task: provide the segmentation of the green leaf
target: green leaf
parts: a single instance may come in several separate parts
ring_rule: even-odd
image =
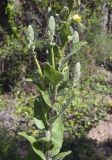
[[[42,160],[46,160],[45,156],[41,150],[40,150],[38,146],[37,145],[38,149],[33,145],[38,141],[32,136],[30,136],[24,132],[20,132],[19,135],[23,136],[25,138],[30,142],[32,147],[34,151]]]
[[[49,96],[50,95],[46,92],[40,91],[42,96],[43,96],[43,98],[45,102],[49,107],[49,108],[52,107]]]
[[[64,127],[61,117],[60,117],[57,119],[56,120],[52,125],[51,132],[51,136],[53,143],[54,146],[53,147],[49,152],[51,157],[53,157],[59,153],[62,146],[63,141]]]
[[[60,64],[60,68],[62,69],[64,64],[65,64],[70,60],[72,56],[80,50],[82,46],[85,46],[83,45],[87,44],[87,42],[79,42],[75,43],[72,50],[70,54],[69,54],[64,58],[63,59]]]
[[[45,128],[44,124],[42,120],[39,120],[35,118],[34,119],[35,124],[38,129],[45,129]]]
[[[32,144],[37,141],[36,140],[33,136],[30,136],[24,132],[22,132],[18,133],[18,134],[25,138]]]
[[[37,149],[33,146],[32,147],[34,151],[38,156],[42,158],[42,160],[46,160],[46,158],[42,151],[41,151]]]
[[[61,45],[62,49],[68,41],[68,38],[73,35],[72,34],[71,28],[69,23],[64,23],[60,31],[61,40],[62,42],[62,47]]]
[[[62,109],[60,113],[62,115],[72,102],[74,98],[74,96],[71,97],[66,101],[67,102],[62,105]]]
[[[50,139],[46,137],[42,137],[36,140],[39,142],[39,141],[42,142],[40,141],[45,142],[50,142],[51,139]]]
[[[37,119],[42,121],[46,129],[48,126],[47,118],[49,111],[50,113],[51,108],[50,107],[45,101],[41,93],[36,99],[34,105],[34,115],[36,119],[37,117]]]
[[[55,44],[56,45],[53,47],[55,59],[56,58],[59,60],[61,57],[61,51],[58,45]]]
[[[62,108],[59,114],[54,117],[53,117],[49,119],[49,123],[52,125],[58,118],[62,116],[65,111],[69,106],[72,102],[74,97],[73,96],[69,98],[66,102],[66,104],[65,102],[62,106]]]
[[[67,155],[71,154],[71,151],[66,151],[68,152],[64,152],[60,153],[54,157],[53,156],[53,160],[60,160],[64,159]]]
[[[45,64],[45,69],[44,70],[45,76],[55,87],[61,80],[62,82],[63,76],[59,71],[58,71],[53,68],[50,64],[46,63]]]
[[[44,85],[43,85],[40,83],[36,81],[33,81],[34,84],[37,85],[38,89],[42,91],[45,91],[45,89]]]

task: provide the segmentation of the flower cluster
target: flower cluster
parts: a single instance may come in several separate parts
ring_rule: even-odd
[[[72,20],[77,22],[80,23],[81,21],[81,17],[77,14],[75,14],[72,18]]]

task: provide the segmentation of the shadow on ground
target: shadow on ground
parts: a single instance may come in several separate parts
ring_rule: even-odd
[[[112,140],[109,140],[109,138],[106,142],[100,143],[97,142],[97,141],[90,139],[89,139],[85,136],[80,137],[82,138],[66,139],[63,146],[63,151],[72,150],[72,154],[68,157],[64,159],[67,160],[112,160]],[[0,129],[0,160],[26,160],[25,156],[26,157],[28,149],[28,143],[24,140],[17,137],[12,137],[8,135],[7,131],[2,129],[1,131]],[[28,160],[37,160],[39,159],[35,156],[31,158],[30,157],[26,159]]]
[[[85,136],[80,137],[82,138],[69,140],[71,139],[69,139],[65,141],[63,148],[67,150],[72,150],[72,154],[68,157],[67,156],[66,160],[112,160],[112,140],[109,140],[109,139],[102,143],[98,143],[97,141],[90,139],[89,139]]]

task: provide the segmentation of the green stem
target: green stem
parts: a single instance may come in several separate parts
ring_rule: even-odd
[[[33,56],[38,69],[41,76],[42,77],[43,77],[42,70],[39,63],[38,59],[36,57],[35,51],[33,55]]]
[[[55,69],[55,60],[53,48],[51,50],[52,61],[52,65]]]

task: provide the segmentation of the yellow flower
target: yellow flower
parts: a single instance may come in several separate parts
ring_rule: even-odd
[[[81,21],[81,17],[77,14],[75,14],[72,19],[77,22],[80,23]]]

